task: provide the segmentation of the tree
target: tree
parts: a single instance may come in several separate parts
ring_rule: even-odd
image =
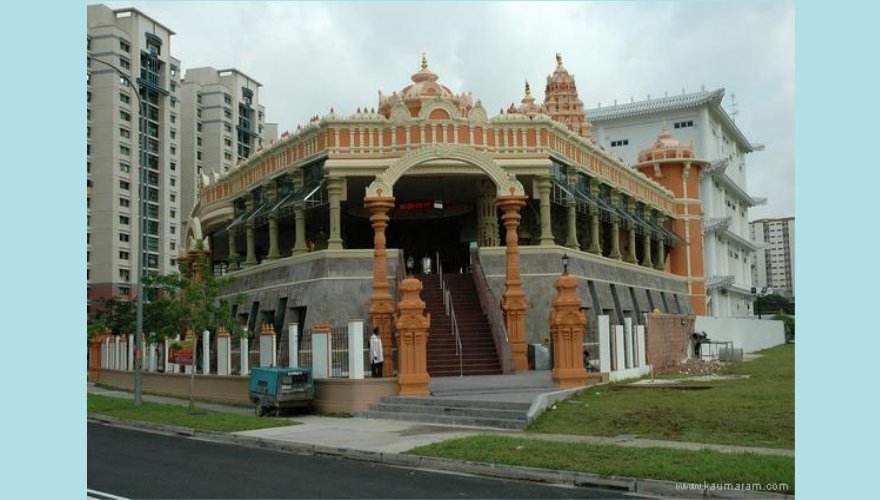
[[[100,333],[109,332],[114,335],[118,335],[126,333],[133,333],[136,328],[136,311],[133,303],[116,297],[110,297],[112,298],[102,299],[99,305],[93,313],[89,316],[87,326],[88,338]]]
[[[782,311],[783,314],[794,315],[794,302],[783,296],[775,293],[757,297],[755,306],[757,314],[775,314]]]

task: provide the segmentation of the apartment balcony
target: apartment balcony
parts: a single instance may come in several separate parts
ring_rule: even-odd
[[[710,233],[728,228],[732,220],[732,216],[725,216],[723,217],[716,217],[705,219],[703,222],[703,229],[705,235]]]
[[[735,275],[712,275],[706,277],[706,285],[707,291],[711,291],[717,289],[726,289],[731,287],[735,282]]]

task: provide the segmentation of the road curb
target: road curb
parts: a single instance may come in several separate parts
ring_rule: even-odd
[[[680,482],[601,475],[578,472],[479,462],[385,452],[376,452],[291,442],[223,432],[198,430],[184,427],[129,420],[98,414],[89,414],[86,421],[117,427],[214,442],[305,455],[327,456],[379,463],[386,465],[471,474],[479,476],[581,487],[589,487],[656,496],[676,498],[774,499],[794,499],[793,495],[768,492],[706,489],[698,490],[684,490],[676,487]]]

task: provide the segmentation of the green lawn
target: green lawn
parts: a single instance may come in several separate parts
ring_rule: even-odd
[[[635,448],[607,445],[575,444],[496,436],[478,436],[452,440],[412,449],[409,454],[492,463],[591,473],[607,476],[611,475],[697,483],[746,483],[753,484],[784,483],[788,485],[788,493],[794,493],[794,458],[748,454],[731,454],[705,450],[693,451],[659,448]]]
[[[592,388],[556,405],[556,410],[548,410],[528,429],[533,432],[607,436],[634,434],[644,438],[794,449],[794,345],[784,345],[763,351],[760,359],[731,365],[725,373],[750,375],[750,379],[704,383],[712,388],[704,390],[682,390],[655,388],[629,389],[614,384]]]
[[[88,414],[95,413],[129,420],[133,420],[191,428],[210,431],[233,432],[283,426],[297,425],[297,421],[281,418],[263,418],[216,412],[200,409],[192,411],[186,407],[153,403],[144,401],[141,407],[134,407],[132,400],[87,394]]]

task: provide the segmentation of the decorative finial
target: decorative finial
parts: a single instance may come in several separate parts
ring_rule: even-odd
[[[556,54],[557,65],[560,66],[562,65],[562,58],[560,53],[558,51]]]
[[[530,96],[530,86],[528,81],[526,79],[525,84],[525,94],[526,96]]]
[[[421,70],[423,71],[427,70],[428,66],[428,64],[426,58],[426,54],[424,53],[422,53],[421,66]]]

